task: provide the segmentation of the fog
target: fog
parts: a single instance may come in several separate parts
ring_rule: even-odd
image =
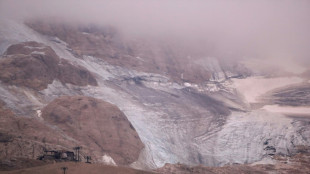
[[[249,1],[235,0],[236,1],[197,0],[92,0],[85,1],[79,0],[56,0],[52,1],[32,0],[2,0],[0,3],[0,13],[1,17],[22,20],[36,17],[45,18],[60,18],[66,22],[83,23],[93,23],[101,25],[110,25],[116,27],[125,36],[129,38],[139,38],[157,39],[161,38],[177,40],[180,43],[187,44],[191,47],[198,47],[207,50],[213,56],[236,60],[253,58],[258,62],[274,66],[278,66],[292,69],[289,71],[302,72],[310,63],[310,1],[306,0],[265,0]]]

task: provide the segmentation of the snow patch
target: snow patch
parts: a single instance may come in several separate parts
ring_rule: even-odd
[[[111,156],[105,154],[105,155],[102,156],[101,162],[108,165],[117,166],[115,162]]]
[[[26,46],[23,47],[26,48],[33,50],[31,49],[45,49],[47,47],[34,47],[26,45]]]
[[[36,54],[45,55],[45,52],[34,51],[30,54]]]
[[[41,110],[37,110],[36,112],[38,117],[41,118],[43,117],[41,117],[42,113]]]
[[[184,83],[184,86],[186,87],[190,87],[193,86],[189,83]]]

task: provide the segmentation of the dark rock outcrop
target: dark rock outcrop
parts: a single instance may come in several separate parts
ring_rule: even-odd
[[[90,85],[96,86],[97,82],[93,75],[86,69],[80,66],[75,66],[71,64],[67,61],[58,57],[52,48],[41,43],[33,42],[24,42],[18,44],[12,45],[8,48],[6,52],[4,57],[0,59],[0,80],[4,83],[9,85],[13,85],[26,87],[31,88],[37,90],[43,90],[56,79],[62,82],[63,84],[68,83],[75,85],[81,86]]]
[[[117,164],[127,165],[137,160],[140,152],[144,146],[141,141],[136,131],[126,117],[116,106],[98,99],[82,96],[63,96],[53,101],[42,110],[42,116],[46,122],[56,126],[69,136],[77,140],[82,144],[86,145],[87,147],[103,154],[107,154],[111,156]]]
[[[137,160],[141,151],[144,146],[134,128],[123,113],[115,106],[109,103],[94,98],[81,96],[65,96],[54,100],[42,110],[43,121],[30,117],[16,116],[0,99],[0,161],[15,158],[34,159],[43,154],[44,149],[53,150],[73,150],[73,147],[78,146],[84,147],[81,151],[81,159],[85,161],[84,157],[88,156],[92,156],[93,161],[97,162],[101,161],[103,155],[107,155],[111,156],[117,165],[128,165]]]

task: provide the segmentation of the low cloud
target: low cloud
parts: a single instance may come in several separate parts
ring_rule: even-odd
[[[0,14],[2,17],[18,19],[22,20],[37,17],[53,17],[60,18],[68,22],[89,23],[93,23],[101,25],[111,25],[117,28],[127,37],[139,37],[153,39],[168,39],[175,40],[190,47],[195,47],[206,51],[205,55],[215,56],[228,59],[257,58],[261,61],[285,67],[295,64],[297,69],[301,65],[310,66],[310,1],[304,0],[292,1],[294,0],[284,0],[280,1],[272,0],[243,1],[241,0],[229,1],[201,0],[97,0],[82,1],[80,0],[56,0],[52,1],[32,0],[2,0],[0,3]]]

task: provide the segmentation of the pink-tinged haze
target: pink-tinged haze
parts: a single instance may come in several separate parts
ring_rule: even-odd
[[[299,69],[303,66],[306,67],[310,65],[310,0],[251,0],[247,1],[243,0],[227,0],[223,1],[215,0],[101,0],[55,0],[51,1],[35,0],[2,0],[0,3],[0,15],[6,18],[25,19],[36,17],[54,17],[63,19],[69,22],[94,23],[102,25],[111,25],[119,29],[126,37],[140,37],[153,39],[164,38],[166,39],[171,38],[189,45],[192,47],[200,47],[209,51],[212,56],[231,58],[258,58],[261,62],[284,66]]]

